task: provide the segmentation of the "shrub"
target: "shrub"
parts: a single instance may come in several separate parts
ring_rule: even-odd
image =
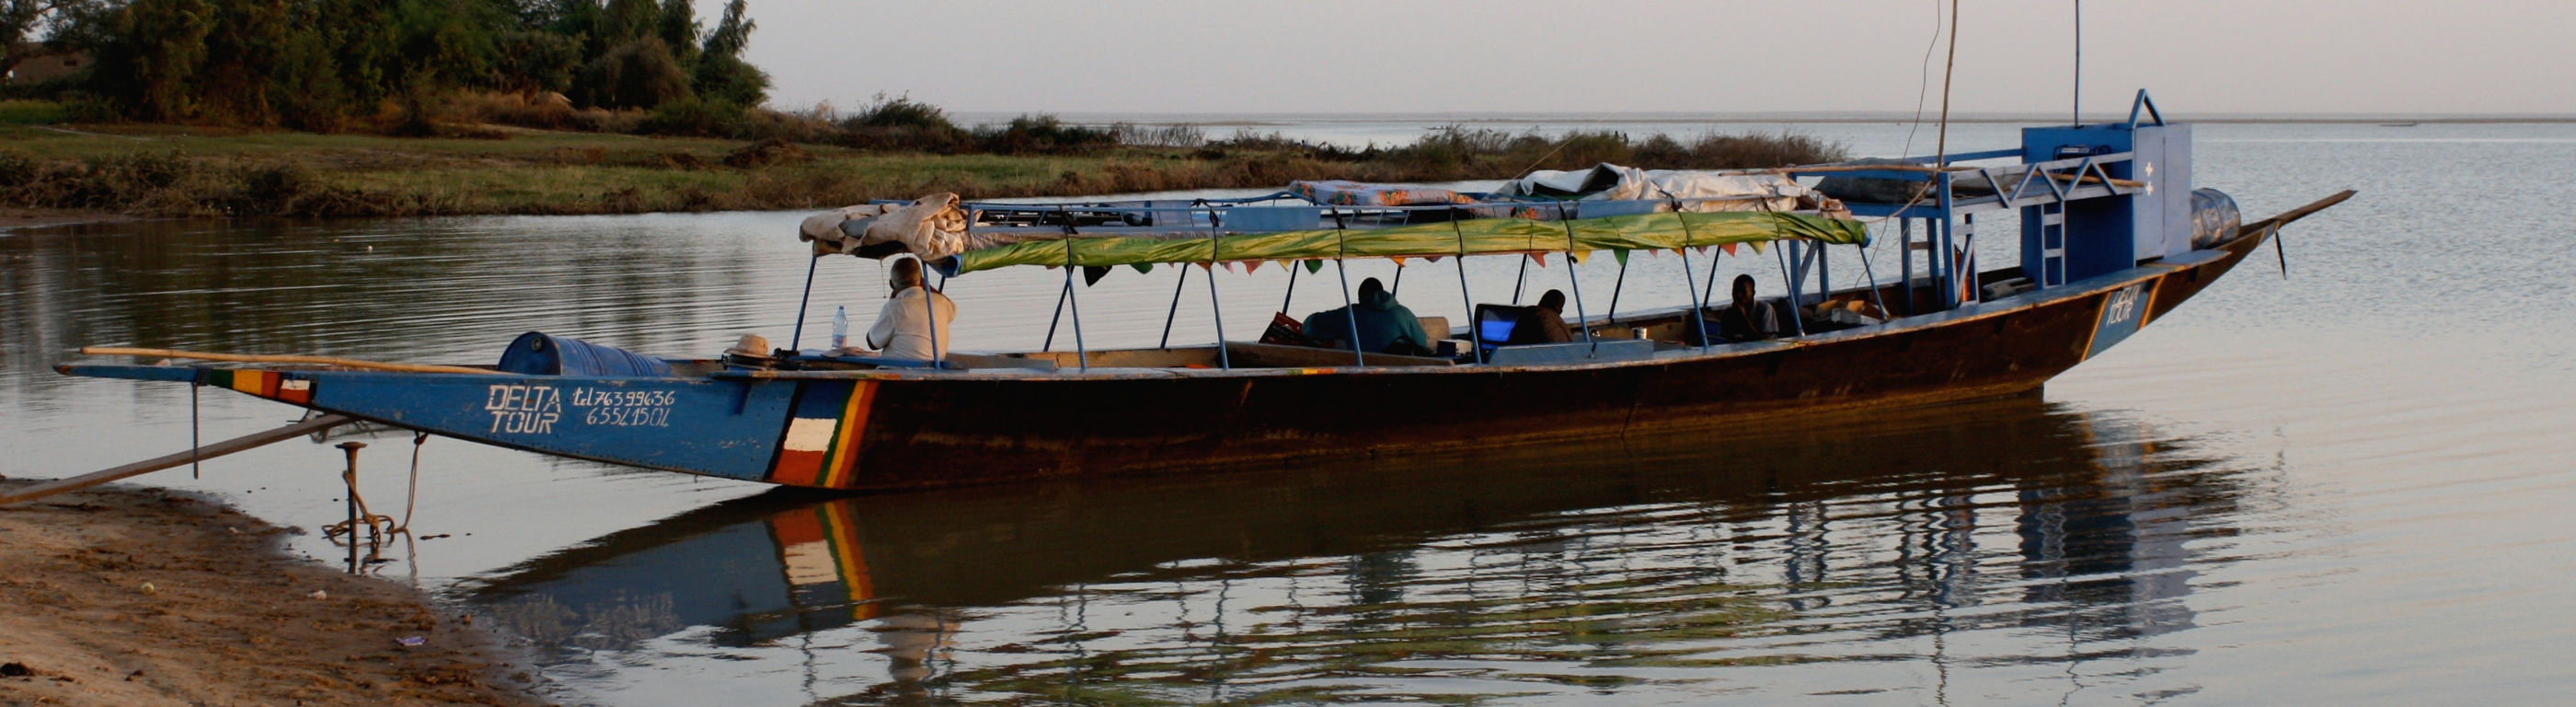
[[[652,109],[647,117],[637,127],[637,132],[646,134],[715,137],[734,137],[739,135],[745,122],[747,108],[727,101],[687,98],[664,103]]]
[[[316,183],[305,169],[290,163],[247,167],[238,174],[239,186],[229,203],[223,205],[229,213],[250,216],[275,216],[292,214],[297,203],[316,188]]]
[[[13,150],[0,150],[0,190],[14,189],[22,185],[35,181],[42,173],[43,167],[31,157],[24,153]]]
[[[956,130],[957,126],[948,118],[943,109],[924,103],[912,101],[906,95],[890,98],[881,93],[876,95],[869,106],[842,123],[844,128],[912,128],[928,130]]]
[[[1054,115],[1020,115],[1001,128],[982,128],[975,131],[975,137],[985,152],[1006,155],[1029,154],[1074,154],[1088,152],[1101,147],[1117,145],[1120,139],[1116,129],[1064,124]]]
[[[1184,148],[1196,148],[1207,144],[1207,139],[1203,131],[1195,125],[1183,124],[1143,127],[1121,123],[1111,126],[1120,144],[1159,147]]]

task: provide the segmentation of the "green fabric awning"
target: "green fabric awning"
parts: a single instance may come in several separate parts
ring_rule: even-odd
[[[1813,215],[1772,212],[1668,212],[1553,221],[1512,218],[1490,218],[1367,229],[1323,229],[1260,233],[1230,233],[1214,238],[1171,235],[1154,237],[1086,236],[1018,243],[969,251],[957,256],[956,274],[1021,265],[1084,266],[1326,259],[1349,257],[1385,258],[1607,250],[1653,250],[1799,239],[1835,244],[1866,244],[1869,234],[1862,223]]]

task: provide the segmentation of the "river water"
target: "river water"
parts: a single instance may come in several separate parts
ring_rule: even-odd
[[[403,509],[414,446],[404,432],[361,435],[363,494],[377,512],[411,516],[417,537],[372,570],[474,609],[515,638],[562,701],[616,705],[1377,701],[1494,704],[2538,703],[2563,700],[2576,613],[2576,328],[2555,321],[2575,299],[2576,263],[2565,251],[2576,185],[2535,176],[2576,161],[2576,125],[2198,125],[2197,181],[2232,193],[2253,219],[2350,187],[2362,194],[2289,230],[2287,279],[2266,251],[2145,332],[2026,397],[1741,430],[1738,434],[1330,463],[1219,476],[1054,484],[832,499],[437,440],[418,447],[418,497]],[[165,222],[0,232],[0,475],[64,477],[185,448],[192,416],[186,387],[66,378],[49,370],[79,345],[126,345],[458,363],[490,362],[515,334],[537,329],[664,355],[711,355],[743,332],[790,339],[804,267],[791,212],[268,224]],[[144,479],[212,494],[303,532],[291,549],[327,561],[344,553],[311,530],[341,518],[337,449],[291,442]],[[1062,273],[984,272],[955,280],[961,349],[1040,345]],[[1173,272],[1120,273],[1079,294],[1087,346],[1150,345],[1162,335]],[[1399,293],[1427,316],[1506,298],[1517,272],[1509,261],[1450,268],[1412,268]],[[1587,307],[1671,306],[1687,297],[1677,259],[1641,257],[1622,280],[1605,258],[1578,270]],[[804,339],[819,342],[837,305],[865,325],[883,295],[877,264],[826,261]],[[1228,335],[1243,339],[1277,307],[1288,280],[1273,268],[1218,277]],[[195,409],[209,441],[281,424],[295,409],[209,390]],[[1888,123],[1788,126],[1874,154],[1929,153],[1932,135]],[[1417,123],[1288,123],[1292,135],[1391,142]],[[1190,280],[1173,340],[1213,339],[1203,280]],[[1339,305],[1329,269],[1297,287],[1291,313]],[[2010,146],[2008,126],[1954,126],[1954,150]],[[1836,264],[1837,285],[1889,272],[1891,248]],[[1560,262],[1527,275],[1529,291],[1572,286]],[[1778,283],[1771,261],[1741,256],[1720,267]],[[1392,264],[1370,263],[1350,276],[1395,278]]]

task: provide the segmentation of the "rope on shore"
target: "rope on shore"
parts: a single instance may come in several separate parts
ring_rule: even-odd
[[[386,561],[382,556],[385,543],[397,535],[403,536],[408,544],[413,535],[410,527],[415,510],[419,478],[421,449],[429,435],[425,432],[414,432],[410,475],[403,516],[398,524],[391,516],[372,513],[358,488],[353,469],[343,474],[343,480],[352,501],[358,510],[356,519],[335,523],[323,529],[326,538],[337,538],[345,534],[349,543],[353,545],[359,541],[356,532],[359,523],[363,523],[367,530],[368,553],[363,562],[365,566]]]
[[[460,366],[394,363],[326,356],[233,354],[187,351],[167,349],[112,347],[84,347],[79,350],[83,355],[120,355],[250,363],[314,364],[383,371],[438,373],[493,374],[495,370]]]

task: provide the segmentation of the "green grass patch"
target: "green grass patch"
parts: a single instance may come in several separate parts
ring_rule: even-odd
[[[22,99],[0,100],[0,124],[11,125],[42,125],[60,123],[67,119],[69,111],[64,105],[53,101]]]

